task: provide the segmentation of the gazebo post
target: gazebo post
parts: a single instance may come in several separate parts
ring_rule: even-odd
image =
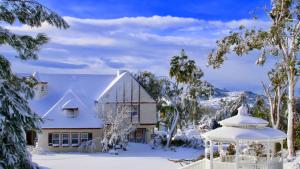
[[[222,145],[222,141],[221,143],[219,140],[218,145],[219,156],[222,162],[222,157],[223,159],[222,154],[222,150],[223,152]]]
[[[270,140],[268,140],[267,145],[267,149],[266,147],[267,151],[267,165],[269,169],[270,156],[271,156],[270,150],[271,151],[272,151],[270,147]]]
[[[210,169],[213,169],[213,149],[214,143],[211,139],[210,141]]]
[[[280,158],[282,162],[283,160],[283,141],[282,139],[280,143],[281,145],[281,151]]]
[[[207,140],[204,141],[205,145],[205,151],[204,154],[206,160],[207,158],[207,150],[208,152],[207,148],[208,150]]]
[[[238,161],[239,153],[239,140],[237,140],[236,143],[236,149],[235,147],[236,151],[236,169],[238,169],[239,165],[239,159]]]

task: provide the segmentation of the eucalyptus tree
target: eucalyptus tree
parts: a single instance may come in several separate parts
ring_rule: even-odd
[[[0,53],[0,138],[0,168],[11,169],[28,169],[39,168],[37,165],[31,162],[30,155],[26,148],[25,134],[25,130],[38,129],[41,121],[40,117],[29,108],[27,99],[30,99],[33,95],[31,88],[36,82],[33,78],[22,78],[13,73],[10,63],[6,56]],[[22,60],[38,59],[37,53],[43,44],[47,43],[49,40],[45,34],[39,33],[35,36],[24,35],[16,34],[5,27],[8,25],[27,25],[31,27],[40,27],[45,22],[53,26],[64,29],[70,26],[56,13],[37,2],[33,0],[2,0],[0,3],[0,46],[9,46],[16,51],[16,58]]]
[[[286,94],[287,86],[287,77],[284,69],[281,65],[277,65],[276,68],[272,69],[268,74],[269,79],[270,83],[269,86],[268,86],[262,82],[262,84],[264,91],[265,95],[268,99],[269,107],[269,113],[271,126],[276,129],[278,129],[280,124],[281,114],[284,103],[284,99],[283,99]]]
[[[197,67],[194,60],[190,60],[182,48],[180,55],[173,56],[170,63],[170,69],[169,73],[170,77],[174,79],[173,88],[173,97],[169,97],[174,108],[175,113],[173,119],[171,127],[168,141],[167,145],[169,145],[170,139],[171,139],[179,119],[186,121],[186,116],[192,117],[193,122],[195,123],[194,118],[197,111],[197,107],[199,106],[198,99],[199,89],[201,82],[201,78],[203,77],[203,73],[201,69]],[[183,118],[178,118],[181,116]]]
[[[154,100],[158,102],[158,101],[161,96],[161,80],[157,77],[152,72],[146,71],[142,71],[144,72],[140,72],[134,75],[135,78],[144,89],[152,96]]]
[[[271,0],[271,9],[267,11],[270,21],[270,27],[266,28],[246,28],[241,26],[239,30],[235,32],[231,32],[230,35],[225,37],[221,40],[217,41],[217,49],[211,52],[208,57],[208,64],[216,68],[220,67],[223,63],[228,53],[233,52],[239,56],[247,54],[252,51],[260,51],[260,54],[257,60],[257,64],[263,65],[266,61],[267,57],[274,56],[278,58],[279,62],[285,69],[288,81],[288,118],[287,141],[289,158],[295,156],[294,141],[294,120],[296,112],[295,105],[295,88],[297,77],[299,74],[299,59],[300,35],[300,1],[296,0]]]

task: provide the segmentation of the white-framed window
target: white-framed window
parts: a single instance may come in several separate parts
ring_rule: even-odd
[[[87,141],[88,141],[88,133],[81,133],[81,143]]]
[[[133,105],[132,104],[131,109],[132,116],[138,116],[138,105]]]
[[[69,133],[62,133],[62,146],[69,146]]]
[[[79,144],[79,133],[71,133],[71,142],[72,146],[78,146]]]
[[[53,133],[52,136],[52,146],[59,146],[60,142],[60,134],[58,133]]]
[[[138,122],[139,115],[138,112],[138,105],[132,105],[128,108],[131,108],[129,110],[129,114],[131,117],[132,122],[134,123]]]

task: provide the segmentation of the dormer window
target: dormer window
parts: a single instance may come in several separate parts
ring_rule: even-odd
[[[76,102],[72,99],[70,100],[69,100],[62,105],[62,109],[66,116],[71,118],[75,118],[78,114],[79,112],[79,108],[77,102]]]

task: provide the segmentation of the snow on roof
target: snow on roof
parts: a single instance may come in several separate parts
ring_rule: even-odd
[[[125,71],[121,73],[120,71],[121,74],[119,74],[119,71],[117,77],[112,81],[111,82],[105,89],[104,91],[103,89],[103,91],[97,99],[98,100],[99,100],[111,89],[114,85],[115,84],[124,76],[126,76],[124,75],[130,72]]]
[[[41,127],[44,128],[100,128],[103,126],[103,122],[98,118],[97,117],[95,112],[93,112],[93,108],[91,107],[87,107],[81,100],[72,90],[68,90],[61,99],[59,99],[57,103],[52,106],[49,110],[42,118],[43,118],[44,122]],[[67,103],[71,103],[69,102],[73,100],[73,101],[76,105],[78,109],[78,115],[74,117],[69,117],[66,111],[65,111],[61,108]]]
[[[62,105],[62,109],[72,109],[80,107],[79,106],[78,102],[74,99],[71,99],[69,100]]]
[[[221,127],[214,130],[207,132],[201,135],[205,138],[213,140],[217,140],[232,141],[244,139],[251,140],[265,140],[280,139],[284,139],[286,138],[286,134],[282,131],[267,127],[263,128],[247,128],[229,127]]]
[[[97,98],[115,78],[115,75],[109,75],[75,74],[44,74],[40,73],[39,76],[41,80],[48,83],[48,91],[46,95],[39,99],[35,100],[30,100],[30,105],[33,110],[40,115],[44,115],[59,99],[61,99],[68,90],[72,90],[86,105],[91,107],[94,106],[94,102]]]
[[[107,87],[115,78],[116,80],[116,75],[112,75],[80,74],[45,74],[39,73],[39,80],[43,81],[48,83],[48,90],[47,94],[39,99],[34,99],[29,101],[29,103],[33,111],[34,111],[41,116],[48,112],[50,108],[57,104],[64,96],[68,91],[72,91],[81,101],[86,107],[90,109],[90,113],[94,112],[93,110],[95,102],[97,98]],[[68,99],[65,99],[59,107],[61,109],[62,104],[66,103],[68,100],[73,99],[72,97]],[[57,124],[57,128],[65,125],[61,124]],[[77,126],[73,126],[74,128],[79,127]],[[89,122],[84,123],[89,124]],[[85,125],[88,127],[90,125]]]
[[[239,127],[248,126],[252,126],[263,127],[268,125],[268,121],[264,120],[259,118],[253,117],[248,114],[248,110],[247,106],[243,105],[242,106],[238,108],[238,113],[237,115],[226,119],[219,122],[222,126],[235,126]]]
[[[283,132],[279,130],[267,127],[268,122],[262,119],[253,117],[248,114],[248,110],[247,106],[243,105],[238,109],[238,113],[237,115],[219,122],[222,126],[222,127],[213,130],[205,133],[201,135],[207,139],[216,140],[223,140],[230,141],[242,139],[255,140],[264,140],[281,139],[281,140],[286,138],[286,134]]]

